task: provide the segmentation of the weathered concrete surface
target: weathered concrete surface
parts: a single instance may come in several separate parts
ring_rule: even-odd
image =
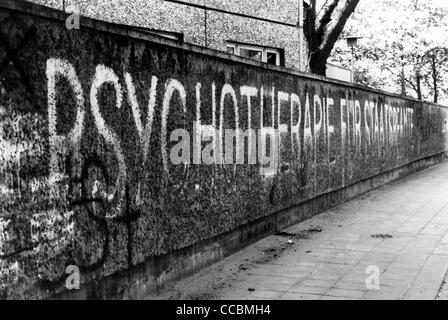
[[[354,200],[347,202],[308,220],[289,228],[278,234],[265,238],[218,263],[146,297],[149,299],[222,299],[251,300],[266,299],[303,300],[336,300],[369,299],[398,300],[422,299],[427,300],[448,299],[448,289],[446,285],[448,266],[448,199],[445,194],[448,187],[448,163],[444,162],[413,175],[381,187]],[[372,267],[379,267],[378,288],[367,287],[365,283],[371,284]],[[388,235],[391,237],[374,237],[377,235]]]
[[[124,30],[116,26],[83,18],[81,30],[66,30],[65,16],[58,12],[22,2],[2,1],[0,5],[0,55],[1,151],[0,184],[1,192],[0,241],[2,298],[46,298],[64,290],[66,266],[73,265],[80,267],[83,289],[71,294],[80,297],[134,297],[183,273],[190,272],[282,226],[295,222],[374,186],[376,182],[389,180],[404,168],[408,171],[441,158],[446,149],[446,109],[441,107],[274,67],[217,52]],[[225,154],[245,160],[240,164],[221,164],[218,151],[210,158],[210,148],[220,146],[226,129],[257,130],[250,136],[249,146],[256,146],[256,165],[247,161],[248,149]],[[176,129],[183,129],[191,135],[184,141],[183,158],[178,157]],[[263,149],[272,155],[269,164],[261,165]],[[96,290],[97,281],[105,278],[115,280],[104,285],[102,290]]]

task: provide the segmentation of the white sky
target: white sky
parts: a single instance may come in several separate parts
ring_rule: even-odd
[[[433,0],[434,5],[438,7],[441,7],[448,8],[448,0]],[[327,0],[317,0],[317,7],[320,8],[326,1]],[[371,0],[361,0],[361,2],[364,1],[373,1]]]
[[[448,1],[444,0],[433,0],[435,4],[439,7],[443,7],[448,8]]]

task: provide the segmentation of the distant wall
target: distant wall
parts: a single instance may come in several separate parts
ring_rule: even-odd
[[[351,82],[351,70],[350,70],[346,68],[328,63],[327,64],[326,76],[333,79],[349,82]]]
[[[134,268],[153,258],[157,271],[152,281],[160,284],[173,265],[159,262],[158,257],[170,255],[307,201],[425,158],[442,153],[446,150],[446,108],[319,77],[314,77],[217,52],[124,30],[106,23],[83,18],[81,30],[66,30],[64,15],[52,10],[18,1],[1,1],[0,7],[0,293],[2,298],[47,298],[65,289],[67,265],[78,266],[83,286]],[[254,129],[247,136],[225,141],[226,132],[244,131]],[[244,141],[255,148],[240,147]]]

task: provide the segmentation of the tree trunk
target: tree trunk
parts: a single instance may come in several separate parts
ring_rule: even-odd
[[[437,78],[438,78],[436,62],[436,57],[434,56],[433,55],[431,63],[432,71],[433,84],[434,92],[434,100],[433,98],[434,103],[438,103],[438,83]]]
[[[309,68],[311,73],[326,76],[326,68],[327,70],[326,61],[327,59],[321,56],[320,52],[316,52],[318,53],[311,55],[309,62]]]
[[[406,96],[406,90],[405,75],[404,66],[402,62],[402,67],[400,79],[401,81],[401,92],[402,96]],[[418,78],[418,72],[417,75],[417,81],[419,81]],[[419,82],[418,83],[419,85]]]
[[[326,63],[348,19],[354,11],[360,0],[346,0],[337,17],[334,17],[335,10],[342,0],[333,0],[324,6],[324,12],[321,17],[320,21],[316,24],[316,0],[311,0],[309,4],[304,1],[304,33],[308,45],[309,57],[308,63],[309,65],[309,70],[313,73],[326,76]]]
[[[418,100],[423,100],[421,88],[421,77],[419,72],[417,71],[416,75],[417,83],[417,90]]]

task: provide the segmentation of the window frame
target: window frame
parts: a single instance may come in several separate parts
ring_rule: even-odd
[[[256,59],[251,59],[253,60],[262,62],[266,63],[266,53],[264,48],[251,45],[242,44],[237,46],[238,50],[238,56],[241,56],[241,50],[245,50],[252,51],[261,52],[261,61]],[[246,57],[244,57],[250,59],[252,58]]]
[[[282,66],[282,50],[277,48],[271,47],[253,45],[253,44],[240,43],[232,41],[227,41],[226,46],[226,51],[227,53],[227,48],[231,47],[235,50],[233,54],[241,57],[240,53],[240,49],[250,50],[255,51],[261,52],[262,54],[262,58],[261,62],[266,63],[271,65],[273,65],[267,62],[267,57],[268,53],[272,53],[276,54],[276,61],[275,65],[278,66]],[[259,60],[253,59],[245,57],[242,58],[245,58],[250,59],[256,61],[261,61]]]
[[[227,43],[226,46],[226,51],[228,54],[239,55],[237,51],[237,46],[234,44]],[[233,53],[231,53],[227,52],[228,47],[229,48],[233,48]]]
[[[157,36],[176,41],[183,43],[184,41],[184,34],[179,32],[175,32],[163,30],[147,28],[134,26],[126,26],[131,29],[146,33],[148,34]]]
[[[267,62],[267,54],[270,53],[275,53],[276,55],[276,63],[275,65],[279,66],[281,65],[281,61],[280,57],[281,53],[280,50],[276,49],[267,48],[265,49],[266,59],[266,64]]]

